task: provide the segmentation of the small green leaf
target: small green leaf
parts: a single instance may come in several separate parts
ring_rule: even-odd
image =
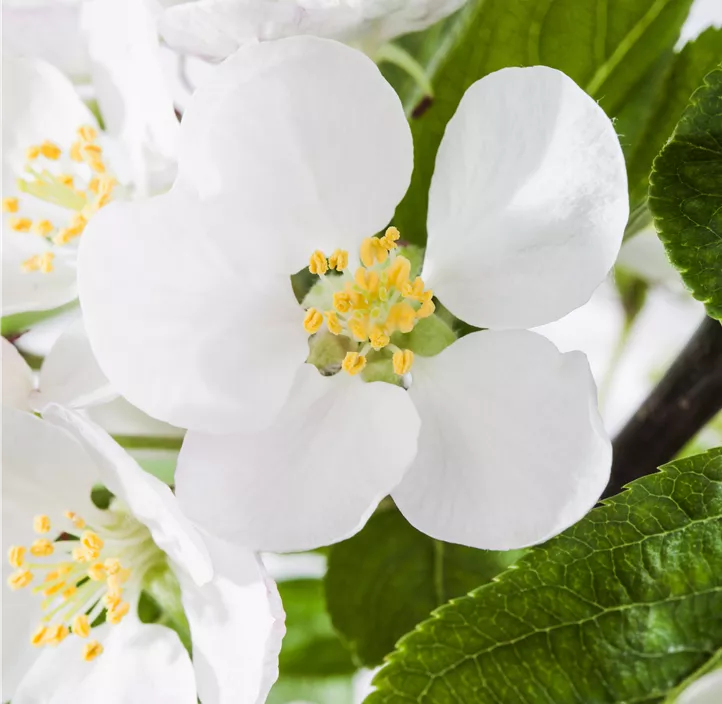
[[[360,662],[367,666],[378,665],[400,637],[429,615],[431,611],[453,597],[459,596],[490,580],[521,555],[521,550],[502,553],[478,550],[435,540],[414,529],[396,509],[378,511],[359,534],[331,548],[325,584],[328,606],[334,625],[353,648]]]
[[[707,75],[703,86],[694,93],[671,139],[655,160],[651,180],[649,206],[653,214],[655,226],[670,259],[694,297],[706,304],[708,314],[718,319],[722,318],[722,65]]]
[[[449,325],[437,315],[432,315],[419,321],[411,332],[405,334],[397,333],[393,335],[392,342],[403,349],[410,349],[417,355],[428,357],[437,355],[456,340],[457,336]]]
[[[279,665],[281,676],[308,677],[326,677],[353,673],[356,669],[347,650],[335,632],[326,609],[322,581],[315,579],[298,579],[277,583],[286,614],[286,624],[287,632],[283,642]]]
[[[442,704],[461,703],[620,704],[657,702],[711,659],[722,645],[722,447],[704,454],[670,463],[657,473],[633,482],[628,489],[591,512],[571,529],[525,555],[516,567],[503,572],[496,581],[440,609],[403,640],[373,682],[378,690],[367,698],[367,704]]]

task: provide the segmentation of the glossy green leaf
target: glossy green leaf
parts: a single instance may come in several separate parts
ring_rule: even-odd
[[[423,105],[414,106],[412,123],[415,151],[415,168],[410,189],[398,209],[394,221],[405,239],[418,244],[424,244],[428,192],[437,149],[447,123],[455,111],[464,92],[471,84],[489,73],[508,66],[548,65],[563,71],[600,102],[610,116],[617,115],[662,54],[673,47],[692,0],[609,0],[590,2],[574,0],[471,0],[450,25],[446,41],[440,43],[428,65],[436,92],[433,102],[423,111]]]
[[[384,656],[392,650],[398,639],[450,598],[462,595],[489,581],[521,555],[522,551],[498,552],[478,550],[435,540],[421,533],[411,526],[397,510],[391,508],[375,514],[360,533],[345,542],[332,546],[325,582],[328,608],[335,626],[351,646],[362,664],[372,666],[380,664]]]
[[[649,205],[653,215],[655,226],[669,257],[695,298],[705,303],[708,313],[718,319],[722,318],[722,65],[706,77],[704,85],[695,92],[671,139],[654,162],[650,188]]]
[[[633,482],[628,489],[591,512],[575,526],[524,556],[515,568],[503,572],[498,580],[446,605],[405,638],[375,680],[377,691],[366,699],[367,704],[417,703],[422,704],[519,704],[623,704],[661,701],[668,692],[705,665],[722,645],[722,447],[708,453],[670,463],[657,473]]]

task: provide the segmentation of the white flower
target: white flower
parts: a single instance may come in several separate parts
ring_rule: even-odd
[[[167,9],[160,18],[161,35],[170,45],[180,51],[201,56],[213,60],[221,60],[247,44],[300,35],[313,35],[338,40],[360,49],[375,58],[382,47],[397,36],[421,30],[435,23],[460,8],[465,0],[195,0],[181,3]]]
[[[705,675],[688,686],[679,696],[676,700],[678,704],[718,704],[722,699],[722,669],[718,669]]]
[[[182,124],[178,180],[169,194],[139,204],[111,204],[91,224],[80,248],[79,282],[89,339],[101,367],[124,396],[150,414],[188,429],[176,476],[179,499],[192,519],[223,536],[263,550],[298,550],[342,539],[360,528],[381,498],[389,492],[411,523],[433,537],[485,548],[509,548],[539,542],[577,521],[595,502],[608,480],[611,451],[596,408],[596,392],[585,357],[579,353],[560,354],[548,340],[523,329],[552,321],[583,304],[606,275],[618,251],[628,211],[624,160],[612,125],[597,104],[564,75],[550,68],[504,69],[472,85],[442,138],[429,197],[428,244],[422,277],[412,282],[392,228],[381,240],[368,238],[385,228],[408,185],[412,168],[412,138],[397,96],[365,55],[329,40],[299,37],[251,46],[228,59],[194,97]],[[457,317],[488,330],[467,335],[434,357],[415,359],[387,339],[420,325],[434,309],[429,287]],[[292,293],[288,276],[309,265],[317,272],[336,265],[343,273],[327,272],[312,293],[324,305],[304,312]],[[364,361],[391,377],[398,371],[411,383],[408,392],[397,384],[360,382]],[[310,335],[314,358],[326,354],[325,371],[348,370],[328,377],[306,363]],[[145,257],[133,254],[142,241]],[[359,247],[364,266],[355,268]]]
[[[3,699],[19,704],[43,702],[48,704],[144,701],[152,691],[154,703],[193,704],[199,696],[205,704],[262,702],[277,675],[277,657],[283,632],[283,616],[277,592],[254,554],[201,534],[184,518],[170,489],[144,471],[100,429],[73,412],[51,405],[41,418],[7,407],[3,408],[3,458],[2,537],[8,561],[3,570],[8,587],[3,599]],[[175,631],[161,625],[141,623],[136,612],[141,590],[150,574],[177,580],[184,610],[190,626],[193,662]],[[90,491],[100,482],[115,495],[107,509],[95,508]],[[104,613],[105,623],[92,625]]]
[[[56,68],[40,60],[6,57],[3,62],[3,199],[4,241],[3,264],[3,315],[55,308],[77,297],[76,276],[77,242],[89,220],[114,198],[130,198],[167,188],[167,173],[158,181],[160,173],[149,163],[143,139],[139,139],[131,149],[132,127],[115,138],[100,130],[94,116],[80,99],[70,82]]]

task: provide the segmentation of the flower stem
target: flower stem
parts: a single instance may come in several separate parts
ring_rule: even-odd
[[[113,438],[118,444],[127,449],[162,450],[179,451],[183,442],[183,438],[179,437],[155,436],[118,435],[114,435]]]

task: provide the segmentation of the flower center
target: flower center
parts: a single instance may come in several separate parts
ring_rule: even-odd
[[[63,527],[53,529],[49,515],[39,515],[34,518],[33,529],[38,536],[28,548],[19,544],[8,549],[8,560],[16,570],[7,580],[12,590],[28,588],[40,599],[41,620],[30,640],[35,647],[56,646],[71,634],[81,639],[88,639],[93,628],[104,621],[113,625],[120,623],[130,609],[130,603],[123,595],[139,593],[143,576],[149,569],[165,559],[164,554],[155,544],[148,529],[115,502],[107,512],[108,521],[95,527],[87,525],[85,520],[72,511],[65,511]],[[100,641],[91,639],[86,642],[82,650],[82,658],[90,662],[104,651]]]
[[[17,180],[18,190],[30,197],[15,196],[2,199],[2,211],[10,214],[8,225],[13,231],[38,235],[50,244],[58,246],[66,245],[81,235],[90,218],[111,200],[116,181],[108,174],[101,147],[97,143],[97,131],[89,126],[81,126],[77,132],[77,138],[66,155],[55,143],[48,141],[30,146],[26,151],[26,162],[23,176]],[[61,214],[62,223],[58,223],[47,217],[39,217],[34,220],[23,213],[23,206],[35,206],[42,205],[37,201],[69,211],[68,215]],[[22,271],[48,273],[53,271],[54,252],[47,251],[29,258],[22,263]]]
[[[383,236],[363,239],[360,249],[361,266],[351,275],[348,271],[348,251],[336,250],[327,258],[323,252],[317,250],[310,256],[309,271],[320,277],[321,284],[312,301],[319,305],[307,308],[303,325],[310,335],[318,333],[324,324],[331,335],[346,337],[354,348],[347,352],[340,367],[349,374],[356,375],[365,368],[369,351],[391,350],[394,373],[401,376],[409,372],[413,363],[413,351],[392,344],[391,337],[395,332],[410,333],[419,320],[434,314],[433,291],[426,288],[420,276],[411,281],[411,262],[397,252],[400,233],[395,227],[389,227]],[[335,269],[340,275],[326,275]]]

